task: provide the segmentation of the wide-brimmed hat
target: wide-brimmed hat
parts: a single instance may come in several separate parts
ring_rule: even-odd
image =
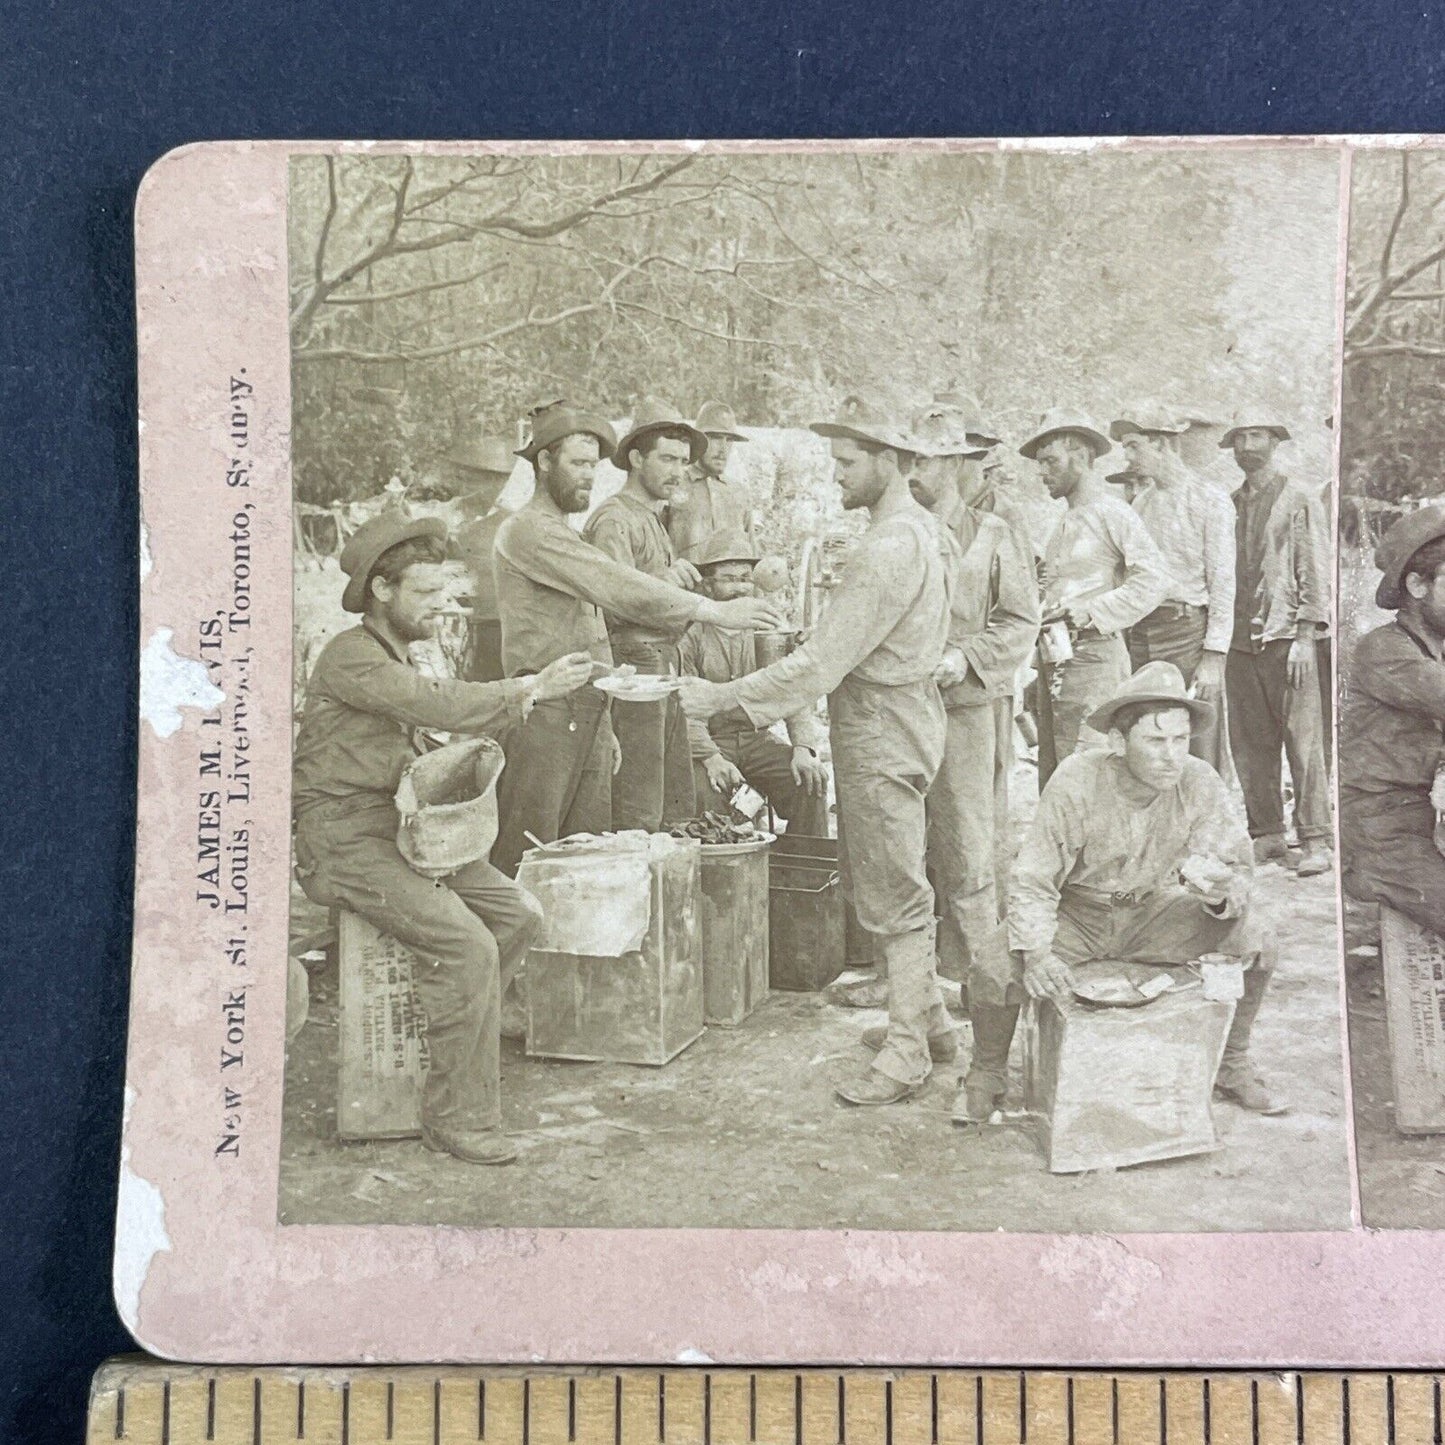
[[[1088,726],[1101,733],[1108,732],[1118,711],[1126,706],[1137,703],[1184,707],[1198,720],[1206,720],[1213,715],[1213,706],[1209,702],[1188,696],[1183,677],[1177,666],[1169,662],[1157,661],[1146,664],[1123,682],[1107,700],[1094,709],[1087,719]]]
[[[968,428],[963,409],[936,402],[915,415],[910,425],[910,431],[915,443],[914,449],[921,456],[932,458],[956,456],[977,460],[987,456],[989,448],[978,446]]]
[[[1246,410],[1235,413],[1218,443],[1219,449],[1229,449],[1237,432],[1252,429],[1268,430],[1280,441],[1288,441],[1292,437],[1286,426],[1279,421],[1276,414],[1263,410]]]
[[[342,596],[342,606],[347,612],[358,613],[364,611],[368,582],[377,561],[391,547],[413,538],[429,537],[444,541],[447,534],[446,522],[435,516],[408,517],[398,512],[389,511],[362,524],[347,540],[340,554],[340,566],[349,578]]]
[[[699,411],[695,423],[698,430],[709,436],[722,436],[734,442],[747,442],[747,438],[737,431],[737,421],[734,409],[722,402],[706,402]]]
[[[699,569],[728,562],[744,561],[755,565],[761,555],[741,530],[734,528],[725,528],[714,531],[699,545],[689,558]]]
[[[1048,409],[1041,417],[1034,434],[1019,446],[1019,452],[1030,460],[1035,459],[1039,450],[1056,437],[1067,434],[1076,434],[1088,443],[1096,460],[1111,450],[1112,442],[1086,413],[1065,407]]]
[[[1110,424],[1109,435],[1116,441],[1122,441],[1124,436],[1135,433],[1173,435],[1181,435],[1188,430],[1188,422],[1180,419],[1158,402],[1146,401],[1138,404]]]
[[[704,454],[707,444],[706,436],[673,406],[657,398],[649,397],[638,403],[629,431],[617,445],[614,455],[616,465],[624,471],[628,470],[629,453],[649,434],[662,430],[681,429],[687,433],[690,447],[690,461],[696,463]]]
[[[985,420],[981,405],[972,394],[958,388],[951,388],[934,394],[934,403],[961,412],[968,438],[973,446],[987,449],[999,445],[1002,439],[992,432]]]
[[[912,453],[917,449],[914,440],[889,419],[880,403],[852,394],[841,404],[837,418],[832,421],[811,424],[810,428],[815,434],[829,439],[844,438]]]
[[[1376,591],[1376,605],[1384,609],[1396,609],[1404,604],[1403,582],[1410,561],[1423,546],[1445,535],[1445,505],[1434,505],[1406,514],[1389,527],[1376,548],[1374,559],[1383,574]]]
[[[515,454],[533,462],[540,451],[570,435],[589,434],[598,440],[600,458],[607,459],[614,455],[616,448],[615,431],[603,417],[567,401],[557,401],[535,409],[531,415],[531,437]]]

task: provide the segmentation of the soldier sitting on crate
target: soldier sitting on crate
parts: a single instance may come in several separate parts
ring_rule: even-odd
[[[1209,764],[1189,754],[1192,722],[1211,705],[1187,696],[1180,671],[1170,662],[1154,662],[1140,669],[1089,715],[1088,724],[1108,737],[1109,747],[1065,757],[1045,787],[1013,868],[1008,909],[1009,940],[1014,956],[1014,997],[1064,998],[1074,985],[1070,966],[1103,959],[1181,965],[1213,951],[1239,958],[1245,966],[1244,983],[1215,1083],[1216,1092],[1249,1110],[1272,1115],[1285,1110],[1255,1075],[1248,1053],[1250,1035],[1277,953],[1250,906],[1253,866],[1252,846],[1223,782]],[[971,1080],[991,1069],[1000,1101],[1006,1088],[1007,1045],[970,1070]]]
[[[1445,720],[1445,505],[1418,510],[1395,522],[1381,540],[1374,559],[1383,572],[1376,594],[1377,606],[1397,612],[1394,620],[1369,632],[1356,643],[1349,667],[1349,689],[1341,718],[1340,755],[1351,763],[1339,783],[1345,890],[1363,900],[1388,904],[1434,934],[1445,933],[1445,862],[1436,843],[1441,787],[1437,782]]]
[[[731,796],[746,782],[764,796],[792,831],[812,837],[828,837],[827,768],[817,755],[823,730],[810,711],[799,712],[785,721],[791,746],[780,741],[769,729],[756,727],[739,707],[715,715],[707,722],[689,719],[688,728],[700,811],[727,812]],[[760,665],[754,631],[726,631],[711,623],[693,622],[680,643],[680,673],[728,684],[757,670]],[[742,532],[717,531],[695,552],[694,561],[702,575],[702,591],[719,603],[754,595],[752,571],[760,556]]]
[[[322,906],[346,908],[412,949],[416,956],[415,987],[426,1016],[430,1063],[422,1103],[422,1140],[427,1147],[475,1163],[508,1163],[516,1153],[501,1131],[499,1072],[500,1001],[506,984],[541,922],[536,902],[483,859],[438,880],[422,876],[407,864],[397,846],[398,814],[393,797],[405,766],[422,750],[417,733],[427,730],[489,735],[521,721],[534,702],[565,696],[586,683],[591,671],[587,654],[570,653],[530,677],[482,683],[425,677],[409,663],[408,644],[433,636],[449,584],[444,552],[445,523],[391,512],[364,524],[348,541],[339,560],[348,577],[341,604],[363,621],[329,641],[311,674],[295,748],[293,803],[297,876],[307,896]]]

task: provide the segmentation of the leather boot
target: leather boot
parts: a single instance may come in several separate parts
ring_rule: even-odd
[[[1007,1091],[1009,1054],[1020,1010],[1018,1005],[992,1005],[974,1001],[971,1010],[973,1029],[973,1051],[969,1067],[955,1100],[953,1121],[960,1124],[986,1122],[1001,1105]]]
[[[1288,1111],[1288,1102],[1271,1094],[1255,1071],[1248,1052],[1252,1029],[1268,985],[1270,975],[1258,961],[1244,973],[1243,995],[1238,1001],[1215,1083],[1216,1094],[1248,1110],[1269,1116],[1282,1114]]]
[[[932,1069],[928,1039],[950,1029],[949,1019],[937,989],[934,968],[935,930],[931,927],[882,940],[888,983],[889,1024],[875,1064],[854,1079],[836,1087],[835,1092],[842,1101],[857,1105],[873,1105],[900,1102],[916,1094],[925,1084]]]

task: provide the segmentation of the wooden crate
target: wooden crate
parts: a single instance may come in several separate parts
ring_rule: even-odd
[[[1445,1133],[1445,941],[1385,904],[1380,907],[1387,1026],[1394,1088],[1396,1128],[1407,1134]]]
[[[409,950],[358,916],[342,910],[339,914],[339,1057],[336,1132],[343,1141],[411,1137],[421,1133],[421,1098],[426,1067],[425,1024],[412,983],[413,958]]]
[[[653,859],[649,865],[650,919],[640,950],[604,957],[532,948],[526,963],[527,1026],[526,1049],[529,1056],[661,1066],[701,1035],[704,1028],[704,990],[700,922],[700,848],[695,842]]]
[[[1219,1146],[1210,1106],[1214,1081],[1234,1012],[1234,1003],[1207,1001],[1197,983],[1138,1008],[1091,1007],[1071,999],[1063,1003],[1041,1001],[1024,1029],[1026,1106],[1045,1120],[1044,1153],[1051,1173],[1069,1173],[1126,1166],[1211,1151]],[[1161,970],[1136,965],[1140,981]],[[1084,978],[1095,965],[1082,965],[1074,973]]]
[[[704,981],[704,1022],[732,1027],[746,1018],[768,996],[769,942],[769,841],[702,846],[700,883],[701,935]]]

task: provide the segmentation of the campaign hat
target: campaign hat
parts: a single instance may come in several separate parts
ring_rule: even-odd
[[[988,449],[1001,444],[1001,438],[990,431],[984,418],[983,409],[973,394],[958,388],[952,388],[935,393],[933,401],[938,405],[961,412],[968,438],[973,446]]]
[[[629,430],[615,448],[615,466],[627,471],[629,454],[649,434],[662,430],[681,429],[687,433],[690,447],[690,461],[695,464],[706,452],[707,440],[703,432],[670,404],[655,397],[646,397],[638,404]]]
[[[441,518],[433,516],[410,517],[392,509],[364,523],[346,540],[340,555],[340,567],[349,577],[342,596],[342,606],[347,612],[358,613],[364,611],[369,580],[377,562],[386,551],[402,542],[415,538],[428,537],[444,541],[447,535],[447,526]]]
[[[539,452],[568,436],[576,434],[590,434],[598,440],[600,458],[607,459],[614,455],[616,444],[615,431],[604,418],[584,408],[564,400],[550,403],[531,412],[531,435],[526,445],[516,451],[516,455],[534,463]]]
[[[842,402],[835,420],[811,424],[810,428],[815,434],[829,439],[844,438],[911,453],[917,450],[916,441],[892,422],[879,402],[851,394]]]
[[[1221,436],[1218,443],[1219,449],[1230,449],[1236,433],[1243,430],[1258,429],[1270,431],[1280,441],[1288,441],[1292,438],[1289,431],[1273,412],[1259,408],[1235,412],[1228,427]]]
[[[719,435],[735,442],[747,442],[747,438],[737,431],[737,422],[734,410],[725,403],[711,401],[704,404],[698,413],[695,424],[698,430],[709,436]]]
[[[1439,504],[1418,509],[1403,516],[1389,527],[1376,548],[1374,559],[1383,574],[1376,590],[1376,605],[1383,609],[1397,609],[1405,603],[1404,581],[1410,560],[1427,544],[1445,535],[1445,506]]]
[[[966,419],[962,409],[936,402],[915,415],[910,424],[910,430],[914,443],[914,450],[921,456],[932,458],[958,456],[970,459],[980,459],[987,456],[989,448],[977,445],[973,434],[969,432]]]
[[[741,561],[756,564],[760,558],[760,553],[740,529],[724,528],[713,532],[703,541],[690,558],[699,569],[728,562]]]
[[[1093,710],[1087,719],[1088,726],[1101,733],[1108,732],[1118,711],[1127,706],[1138,703],[1185,707],[1197,721],[1209,720],[1214,711],[1211,703],[1188,695],[1182,674],[1172,662],[1156,661],[1146,664],[1119,685],[1111,696]]]
[[[1056,407],[1045,412],[1041,417],[1033,435],[1020,445],[1019,452],[1030,460],[1035,459],[1039,450],[1049,442],[1062,435],[1071,434],[1079,436],[1089,444],[1096,460],[1111,450],[1112,442],[1084,411],[1063,407]]]
[[[1188,430],[1188,422],[1179,418],[1156,401],[1146,401],[1138,404],[1109,425],[1109,435],[1116,441],[1122,441],[1123,437],[1133,433],[1175,435],[1181,435]]]

